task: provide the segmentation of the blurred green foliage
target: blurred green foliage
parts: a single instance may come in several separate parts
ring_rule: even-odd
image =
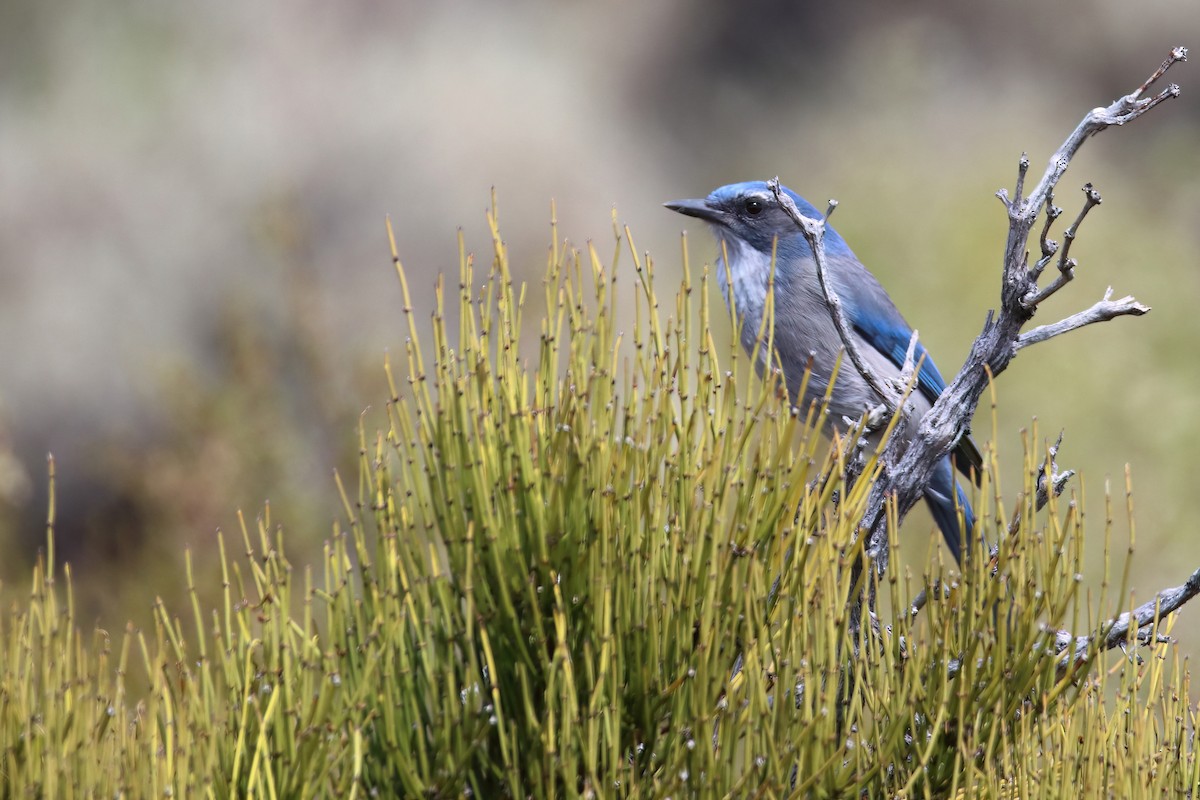
[[[1094,632],[1125,601],[1125,587],[1082,585],[1083,519],[1075,503],[1032,509],[1038,446],[1025,455],[1019,496],[1008,501],[988,477],[975,507],[999,549],[993,564],[977,558],[959,575],[934,556],[921,576],[893,569],[879,586],[850,585],[854,530],[875,470],[847,484],[840,446],[821,443],[819,408],[791,410],[776,378],[757,381],[736,346],[721,347],[711,337],[708,277],[685,266],[677,293],[659,295],[652,261],[639,257],[624,229],[633,267],[553,243],[541,289],[515,281],[493,217],[493,265],[477,285],[474,258],[462,249],[458,282],[438,282],[431,340],[424,346],[403,269],[399,269],[410,332],[401,365],[388,365],[387,425],[376,434],[360,433],[358,482],[341,488],[345,511],[316,568],[292,566],[280,527],[266,513],[241,535],[235,556],[221,540],[216,604],[204,603],[190,557],[175,575],[191,600],[182,619],[159,602],[152,626],[116,636],[76,620],[71,568],[56,568],[53,498],[47,552],[34,571],[31,595],[12,594],[0,625],[0,790],[3,796],[436,797],[896,796],[900,797],[1179,796],[1200,788],[1188,674],[1171,649],[1150,651],[1145,661],[1097,652],[1066,664],[1050,648],[1054,628]],[[850,626],[846,600],[874,588],[881,616],[862,631]],[[526,315],[545,299],[533,345],[525,344]],[[907,612],[920,589],[932,590],[920,614]],[[618,329],[615,310],[624,306],[636,323]]]

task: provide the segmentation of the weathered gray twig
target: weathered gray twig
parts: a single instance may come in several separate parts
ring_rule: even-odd
[[[1101,194],[1088,182],[1083,188],[1086,200],[1084,205],[1076,219],[1064,233],[1065,244],[1058,253],[1057,267],[1060,274],[1052,283],[1038,291],[1034,296],[1026,301],[1027,306],[1032,308],[1037,306],[1064,286],[1074,278],[1074,268],[1078,263],[1069,256],[1069,251],[1077,235],[1080,225],[1090,210],[1102,202]],[[1049,224],[1061,214],[1061,209],[1051,206],[1056,213],[1047,212],[1047,225],[1043,230],[1041,240],[1044,249],[1050,243],[1045,237]],[[1043,248],[1044,256],[1031,271],[1036,280],[1054,253],[1047,254]],[[1057,250],[1056,242],[1054,249]]]
[[[1150,307],[1137,302],[1133,297],[1128,296],[1115,300],[1111,300],[1112,288],[1108,287],[1102,299],[1086,310],[1074,314],[1058,322],[1036,327],[1019,335],[1015,347],[1018,351],[1030,345],[1038,343],[1090,324],[1106,321],[1125,315],[1139,316],[1151,311]]]
[[[1159,621],[1180,608],[1200,592],[1200,568],[1192,573],[1184,584],[1158,592],[1152,600],[1146,602],[1129,612],[1125,612],[1104,625],[1095,633],[1084,636],[1073,636],[1067,631],[1054,631],[1055,652],[1064,654],[1063,667],[1068,666],[1071,660],[1080,661],[1085,660],[1090,649],[1097,646],[1103,652],[1125,644],[1128,640],[1131,631],[1136,631],[1135,637],[1138,642],[1144,644],[1170,641],[1167,637],[1157,634],[1155,630]]]
[[[828,281],[828,263],[824,244],[825,228],[825,219],[815,219],[804,216],[789,195],[781,190],[780,178],[776,177],[767,182],[769,187],[780,206],[799,228],[813,251],[818,281],[845,352],[855,369],[875,392],[885,406],[885,416],[889,416],[902,406],[903,398],[902,391],[890,385],[869,367],[852,331],[843,309],[841,300]],[[837,208],[837,201],[830,199],[826,218]]]
[[[1047,236],[1050,219],[1038,238],[1044,259],[1032,268],[1028,266],[1029,237],[1043,211],[1053,218],[1059,215],[1052,203],[1054,189],[1086,139],[1110,127],[1130,122],[1181,91],[1174,83],[1153,96],[1142,96],[1175,63],[1186,60],[1187,50],[1180,47],[1135,91],[1105,107],[1091,110],[1052,156],[1042,177],[1025,197],[1029,158],[1023,155],[1019,163],[1016,186],[1012,197],[1003,189],[997,193],[1009,216],[999,312],[990,314],[965,363],[911,437],[891,437],[880,458],[885,470],[871,491],[863,524],[868,536],[867,550],[879,575],[887,570],[889,554],[887,543],[887,503],[893,503],[901,520],[919,499],[937,464],[948,454],[965,432],[991,377],[1000,374],[1023,347],[1085,325],[1124,315],[1144,313],[1149,309],[1128,297],[1114,302],[1107,297],[1088,310],[1052,325],[1035,328],[1023,337],[1020,331],[1031,318],[1039,298],[1038,277],[1059,248]],[[1059,279],[1065,284],[1071,265],[1066,251],[1060,255]],[[1095,205],[1089,192],[1082,212],[1072,227],[1075,231],[1087,210]]]
[[[1094,633],[1077,636],[1066,630],[1046,630],[1046,648],[1060,658],[1058,669],[1063,674],[1074,665],[1084,664],[1093,655],[1124,646],[1129,642],[1131,631],[1135,643],[1145,645],[1170,642],[1170,638],[1157,632],[1159,623],[1200,593],[1200,569],[1196,569],[1183,585],[1159,591],[1153,599],[1100,625]],[[948,674],[952,678],[961,671],[962,662],[956,659],[947,663]]]
[[[1039,469],[1036,486],[1035,509],[1040,511],[1048,502],[1051,494],[1055,497],[1059,497],[1064,490],[1068,481],[1076,474],[1075,470],[1069,469],[1059,473],[1056,458],[1062,443],[1065,432],[1061,430],[1055,442],[1047,448],[1047,454]]]

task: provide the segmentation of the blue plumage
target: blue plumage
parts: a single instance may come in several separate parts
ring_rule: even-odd
[[[793,403],[806,405],[824,396],[842,344],[817,279],[813,253],[802,232],[780,207],[766,182],[736,183],[718,188],[705,199],[668,202],[667,208],[707,221],[713,230],[723,251],[716,270],[722,291],[734,305],[741,324],[740,338],[748,352],[756,352],[774,254],[775,286],[775,356],[783,369]],[[827,225],[824,242],[827,258],[827,277],[840,300],[852,332],[859,337],[857,349],[871,370],[888,379],[900,375],[913,331],[874,276],[861,263],[840,235]],[[962,540],[958,514],[961,510],[967,529],[973,528],[974,518],[965,492],[954,477],[954,463],[966,474],[977,474],[982,462],[978,450],[968,436],[956,448],[956,460],[946,459],[933,474],[924,496],[951,551],[961,560]],[[835,425],[844,417],[855,419],[881,400],[847,361],[842,367],[831,398],[829,420]],[[916,390],[910,400],[917,418],[925,414],[945,388],[945,381],[925,349],[918,341],[913,357],[921,363]],[[823,216],[816,208],[786,187],[781,187],[794,201],[801,214],[817,219]],[[799,396],[806,367],[812,365],[804,396]],[[762,369],[770,355],[760,351],[758,367]]]

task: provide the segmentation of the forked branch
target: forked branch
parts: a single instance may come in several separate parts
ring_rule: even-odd
[[[1016,185],[1011,198],[1005,189],[997,193],[1009,217],[999,311],[990,313],[963,366],[910,438],[891,437],[880,458],[885,470],[873,488],[862,525],[868,538],[867,550],[880,576],[888,567],[887,505],[894,502],[900,520],[917,503],[935,468],[967,430],[980,399],[992,377],[1000,374],[1022,348],[1087,325],[1126,315],[1142,315],[1150,309],[1130,297],[1112,301],[1110,292],[1092,307],[1060,321],[1021,333],[1040,303],[1067,283],[1077,265],[1068,253],[1084,218],[1102,199],[1090,184],[1084,187],[1084,205],[1065,234],[1062,248],[1048,237],[1053,224],[1063,213],[1053,203],[1054,191],[1082,144],[1090,137],[1114,125],[1125,125],[1181,92],[1175,83],[1150,96],[1146,93],[1174,64],[1187,59],[1187,49],[1179,47],[1133,92],[1104,107],[1089,111],[1050,159],[1040,180],[1025,194],[1030,160],[1023,154],[1019,162]],[[1042,257],[1030,267],[1028,249],[1030,236],[1044,214],[1037,243]],[[1057,277],[1043,289],[1037,285],[1045,267],[1055,262]]]

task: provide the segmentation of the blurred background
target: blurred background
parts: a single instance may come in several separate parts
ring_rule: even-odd
[[[371,431],[382,422],[384,351],[401,352],[406,331],[383,223],[390,214],[417,303],[428,309],[437,272],[457,273],[457,229],[486,265],[490,248],[484,216],[493,186],[514,265],[539,282],[549,241],[550,201],[556,201],[561,235],[611,251],[611,209],[655,259],[666,288],[678,278],[681,229],[690,227],[693,262],[713,259],[712,237],[660,205],[734,181],[778,176],[818,205],[837,197],[836,226],[884,283],[948,375],[956,371],[997,296],[1006,215],[992,193],[1013,183],[1019,153],[1029,151],[1035,175],[1085,111],[1132,90],[1178,44],[1200,47],[1200,6],[1193,1],[969,4],[740,2],[372,2],[34,3],[0,1],[0,548],[0,579],[20,588],[45,538],[47,452],[57,459],[59,555],[74,564],[81,615],[110,628],[148,623],[154,595],[179,606],[184,543],[211,572],[218,528],[237,538],[237,509],[253,520],[269,499],[272,522],[286,530],[293,563],[312,563],[341,515],[332,470],[354,477],[359,415]],[[1075,247],[1079,279],[1040,312],[1044,323],[1092,304],[1108,284],[1154,307],[1152,315],[1093,327],[1024,352],[997,384],[1001,483],[1010,500],[1020,484],[1021,433],[1037,418],[1044,438],[1067,429],[1060,464],[1079,470],[1090,534],[1090,583],[1098,580],[1108,481],[1114,490],[1113,539],[1121,553],[1131,534],[1123,512],[1125,465],[1133,471],[1137,526],[1134,588],[1142,601],[1200,564],[1192,500],[1200,432],[1200,70],[1185,63],[1170,73],[1185,95],[1128,127],[1090,141],[1062,184],[1059,201],[1073,218],[1086,180],[1104,193]],[[929,518],[915,515],[905,528],[924,553]],[[1200,631],[1200,607],[1187,608],[1183,626]],[[992,437],[986,408],[975,425],[981,441]],[[1200,636],[1183,636],[1191,652],[1200,652]]]

